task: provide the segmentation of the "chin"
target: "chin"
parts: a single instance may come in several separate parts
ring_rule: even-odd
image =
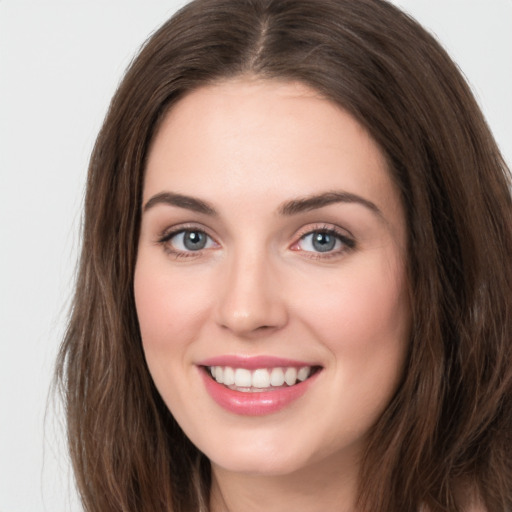
[[[292,456],[288,456],[282,453],[267,453],[264,454],[260,453],[238,453],[228,454],[210,459],[211,464],[220,468],[225,471],[254,476],[286,476],[297,472],[304,468],[308,465],[308,461],[303,459],[296,454]]]
[[[284,436],[275,432],[254,432],[246,431],[232,432],[213,444],[210,439],[201,449],[211,462],[213,466],[228,472],[257,476],[284,476],[300,473],[318,465],[318,468],[327,462],[327,466],[331,467],[330,458],[336,466],[348,456],[352,461],[357,443],[351,443],[346,447],[339,445],[339,439],[333,442],[329,435],[320,436],[315,440],[314,435],[301,435],[300,428],[296,436],[288,434]],[[322,441],[329,440],[324,447]]]

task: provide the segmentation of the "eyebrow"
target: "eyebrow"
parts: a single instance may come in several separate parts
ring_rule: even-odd
[[[316,209],[336,203],[355,203],[363,206],[382,217],[382,213],[378,207],[372,202],[358,195],[346,192],[334,191],[324,193],[301,198],[293,199],[282,204],[278,211],[281,215],[288,216]]]
[[[202,200],[189,196],[168,192],[162,192],[151,197],[143,207],[143,211],[145,212],[156,205],[161,204],[165,204],[191,210],[200,213],[212,216],[216,216],[217,214],[216,210],[206,202]]]
[[[383,217],[382,213],[378,207],[372,202],[358,195],[346,192],[336,191],[331,191],[324,193],[291,200],[284,202],[277,210],[280,215],[285,216],[292,216],[300,213],[317,209],[336,203],[354,203],[359,204],[367,208],[379,216]],[[143,207],[144,212],[159,204],[165,204],[186,209],[210,216],[217,216],[218,214],[214,207],[205,201],[189,196],[168,192],[161,192],[151,197]]]

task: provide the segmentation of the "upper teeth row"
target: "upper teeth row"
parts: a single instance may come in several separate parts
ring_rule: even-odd
[[[265,388],[282,386],[285,382],[289,386],[295,385],[297,381],[305,381],[309,376],[311,372],[311,367],[303,367],[298,369],[294,367],[287,367],[285,368],[277,367],[270,369],[257,369],[252,371],[244,368],[234,368],[227,366],[213,366],[208,368],[213,378],[219,383],[228,386],[232,385],[246,388],[250,387],[261,388]]]

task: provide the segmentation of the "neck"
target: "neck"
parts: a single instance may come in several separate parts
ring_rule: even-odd
[[[336,510],[340,512],[354,512],[357,488],[357,473],[353,466],[344,468],[339,466],[339,458],[331,461],[323,461],[301,469],[293,473],[284,475],[272,475],[250,474],[231,472],[212,464],[212,483],[210,505],[210,512],[282,512],[284,502],[287,509],[296,512],[323,512],[327,510]]]

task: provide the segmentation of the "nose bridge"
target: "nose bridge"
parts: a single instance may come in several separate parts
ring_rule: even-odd
[[[249,246],[236,248],[227,260],[219,297],[218,310],[218,321],[220,325],[238,335],[245,336],[265,331],[274,330],[284,325],[287,321],[285,304],[281,295],[276,277],[275,266],[266,249],[262,247],[253,247]]]

